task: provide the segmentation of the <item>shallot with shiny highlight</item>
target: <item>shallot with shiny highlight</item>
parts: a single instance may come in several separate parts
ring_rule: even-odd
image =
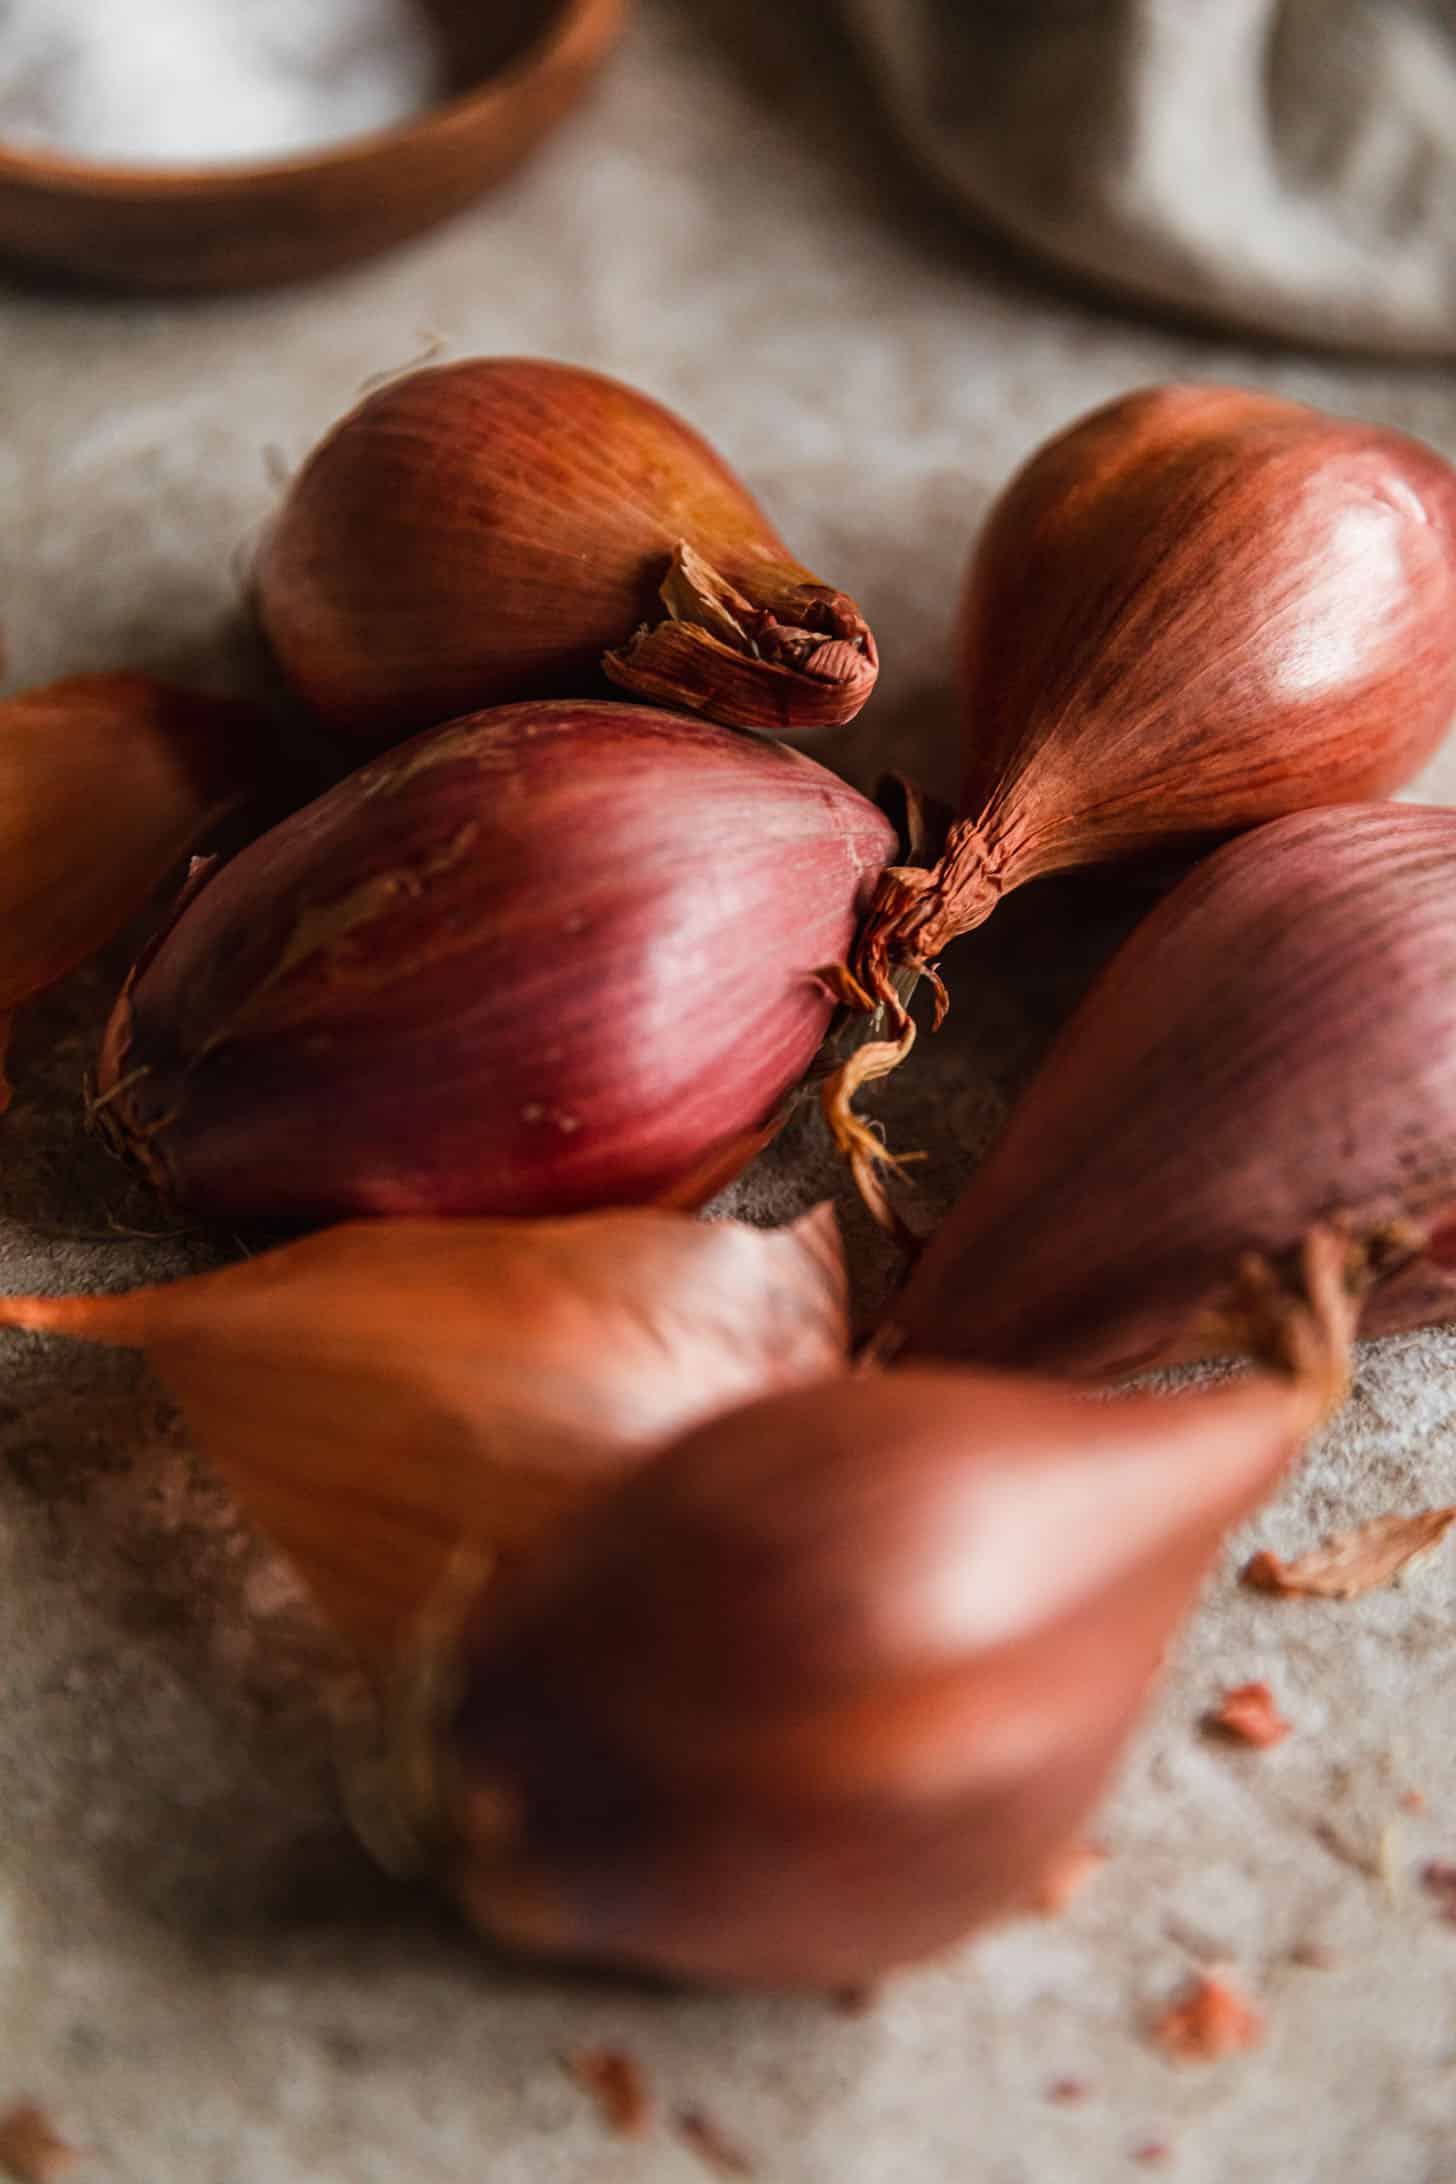
[[[1194,1602],[1226,1530],[1264,1496],[1343,1386],[1345,1331],[1340,1314],[1304,1327],[1306,1368],[1286,1377],[1262,1372],[1220,1391],[1100,1402],[1032,1381],[938,1370],[852,1378],[766,1400],[697,1430],[576,1517],[474,1601],[424,1659],[413,1699],[406,1684],[398,1746],[423,1838],[473,1919],[489,1934],[527,1950],[716,1981],[845,1988],[952,1945],[977,1927],[1022,1908],[1083,1829],[1136,1720],[1173,1631]]]
[[[3,1067],[13,1016],[23,1003],[68,975],[119,933],[159,887],[249,797],[260,767],[259,720],[241,704],[194,695],[138,673],[80,675],[0,702],[0,1109],[11,1098]]]
[[[144,1350],[180,1404],[197,1441],[246,1510],[290,1558],[333,1623],[371,1668],[388,1667],[411,1636],[455,1558],[520,1554],[572,1509],[686,1429],[758,1396],[842,1370],[848,1339],[844,1259],[832,1211],[826,1207],[777,1232],[652,1210],[587,1215],[557,1222],[476,1221],[349,1224],[212,1274],[117,1296],[0,1299],[0,1324]]]
[[[1456,1318],[1456,810],[1381,803],[1291,816],[1228,844],[1192,872],[1133,934],[1071,1020],[895,1304],[876,1344],[881,1357],[951,1358],[1094,1378],[1245,1345],[1236,1289],[1245,1255],[1260,1253],[1296,1288],[1305,1280],[1301,1256],[1314,1223],[1337,1223],[1369,1260],[1363,1332],[1374,1334]]]
[[[338,730],[378,746],[468,710],[528,697],[591,694],[605,674],[635,696],[741,726],[793,731],[844,725],[862,710],[878,674],[874,637],[854,602],[798,565],[744,487],[696,431],[630,386],[575,367],[534,359],[475,359],[406,375],[367,397],[315,450],[292,487],[259,557],[257,597],[263,627],[292,686]]]
[[[769,741],[645,708],[581,701],[508,707],[450,724],[374,761],[244,850],[204,887],[129,982],[108,1026],[99,1074],[97,1117],[173,1201],[203,1212],[236,1215],[559,1213],[612,1204],[704,1202],[766,1143],[822,1041],[834,1004],[817,971],[843,954],[896,837],[885,815],[814,761]]]
[[[965,752],[961,812],[936,863],[887,872],[858,944],[845,993],[886,1011],[886,1038],[856,1056],[828,1111],[842,1145],[873,1165],[877,1153],[848,1110],[854,1089],[908,1053],[915,1029],[903,1003],[907,972],[935,978],[939,1013],[946,1002],[934,965],[951,940],[984,922],[1007,891],[1049,873],[1205,840],[1304,809],[1381,796],[1408,780],[1436,747],[1456,710],[1456,473],[1435,451],[1402,434],[1235,387],[1169,385],[1127,395],[1081,420],[1035,454],[994,504],[971,561],[958,633]]]

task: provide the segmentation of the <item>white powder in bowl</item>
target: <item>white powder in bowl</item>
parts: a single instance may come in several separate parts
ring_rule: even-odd
[[[214,165],[288,157],[399,123],[446,95],[441,52],[419,0],[0,0],[0,143],[101,164]]]

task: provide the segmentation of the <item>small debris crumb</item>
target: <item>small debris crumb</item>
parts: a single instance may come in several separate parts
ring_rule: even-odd
[[[1328,1946],[1316,1940],[1304,1940],[1293,1945],[1288,1953],[1288,1962],[1299,1967],[1319,1970],[1332,1969],[1338,1964],[1338,1958]]]
[[[1054,1916],[1064,1911],[1108,1861],[1109,1853],[1094,1844],[1078,1844],[1061,1853],[1045,1868],[1032,1898],[1032,1908],[1046,1916]]]
[[[1171,2004],[1152,2026],[1152,2039],[1174,2060],[1208,2062],[1257,2045],[1264,2034],[1263,2018],[1228,1981],[1214,1975],[1199,1975],[1181,1999]]]
[[[1048,2086],[1046,2098],[1057,2105],[1076,2105],[1087,2099],[1091,2089],[1086,2081],[1073,2077],[1063,2077],[1055,2080]]]
[[[1170,2162],[1172,2157],[1172,2149],[1166,2141],[1148,2141],[1134,2149],[1131,2157],[1134,2162],[1147,2167],[1163,2166]]]
[[[622,2136],[644,2137],[652,2125],[654,2104],[644,2073],[635,2059],[624,2051],[603,2048],[584,2051],[573,2058],[571,2068],[579,2083],[596,2101],[605,2121]]]
[[[1411,1788],[1403,1792],[1399,1800],[1400,1809],[1405,1813],[1412,1815],[1422,1815],[1426,1808],[1425,1796],[1419,1789]]]
[[[1264,1682],[1252,1682],[1230,1689],[1205,1718],[1207,1726],[1229,1737],[1259,1748],[1268,1748],[1280,1742],[1291,1732],[1292,1724],[1279,1714],[1270,1686]]]
[[[1420,1557],[1432,1550],[1456,1521],[1456,1504],[1406,1515],[1388,1515],[1331,1538],[1303,1556],[1287,1562],[1267,1549],[1254,1554],[1241,1573],[1241,1581],[1250,1588],[1348,1601],[1389,1583]]]
[[[722,2176],[748,2178],[756,2175],[755,2165],[745,2151],[732,2140],[714,2118],[698,2106],[678,2109],[674,2119],[676,2131],[683,2142],[711,2169]]]
[[[0,2172],[15,2184],[52,2184],[81,2163],[83,2157],[80,2151],[61,2138],[48,2114],[35,2103],[23,2102],[0,2114]]]

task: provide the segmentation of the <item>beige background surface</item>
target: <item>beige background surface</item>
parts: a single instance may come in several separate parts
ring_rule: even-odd
[[[643,2148],[609,2138],[560,2061],[588,2041],[632,2048],[667,2099],[706,2104],[779,2184],[1087,2184],[1140,2174],[1137,2150],[1162,2142],[1178,2184],[1448,2184],[1456,2175],[1456,1935],[1418,1884],[1424,1859],[1456,1856],[1448,1558],[1354,1607],[1265,1602],[1217,1581],[1100,1828],[1113,1859],[1066,1918],[1018,1925],[892,1988],[872,2014],[851,2020],[807,2001],[674,1995],[507,1970],[371,1867],[341,1824],[317,1688],[323,1647],[289,1585],[192,1460],[159,1393],[130,1359],[4,1337],[0,1371],[0,2098],[41,2097],[111,2184],[589,2184],[672,2184],[704,2173],[666,2134]],[[1416,430],[1456,456],[1456,389],[1447,371],[1311,361],[1157,329],[1056,289],[965,237],[900,165],[826,7],[741,0],[651,5],[595,104],[518,184],[424,247],[324,290],[206,307],[123,305],[0,292],[0,601],[16,682],[123,660],[230,678],[237,553],[271,502],[264,450],[296,460],[365,378],[443,336],[455,350],[540,350],[620,372],[684,409],[750,477],[804,559],[860,596],[883,643],[882,692],[842,750],[866,774],[887,756],[947,773],[946,640],[961,557],[990,492],[1034,442],[1083,407],[1136,383],[1173,374],[1243,378]],[[24,1019],[5,1140],[0,1279],[7,1288],[125,1283],[204,1263],[218,1241],[167,1224],[79,1128],[76,1086],[123,952]],[[884,1105],[899,1139],[932,1149],[926,1192],[943,1199],[1128,906],[1094,890],[1046,887],[961,950],[956,1023]],[[1436,1334],[1367,1352],[1352,1406],[1256,1533],[1287,1552],[1358,1516],[1456,1497],[1456,1337]],[[1146,2045],[1145,2020],[1198,1962],[1228,1961],[1269,2011],[1264,2050],[1210,2069],[1176,2071]],[[1269,1755],[1214,1747],[1196,1733],[1199,1710],[1229,1683],[1267,1675],[1298,1731]],[[774,1216],[822,1192],[830,1169],[807,1124],[738,1193],[743,1206]],[[1045,2098],[1060,2076],[1088,2083],[1079,2107]],[[866,1288],[885,1268],[854,1227]],[[1331,1954],[1323,1970],[1291,1960],[1313,1941]],[[1387,1832],[1408,1787],[1428,1802]],[[1456,797],[1453,761],[1428,786]]]

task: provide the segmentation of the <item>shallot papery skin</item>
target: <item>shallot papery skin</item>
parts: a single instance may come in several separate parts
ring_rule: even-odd
[[[390,1668],[459,1556],[520,1555],[572,1509],[693,1425],[754,1398],[842,1371],[848,1351],[847,1276],[834,1213],[826,1205],[779,1231],[655,1210],[597,1213],[557,1221],[467,1220],[350,1223],[211,1274],[119,1295],[0,1298],[0,1324],[142,1349],[182,1407],[193,1437],[252,1517],[290,1559],[328,1618],[369,1668]]]
[[[701,1204],[761,1147],[820,1044],[834,1004],[816,971],[843,952],[896,837],[886,817],[814,761],[765,740],[645,708],[581,701],[508,707],[447,725],[372,763],[248,847],[212,878],[134,975],[111,1017],[99,1071],[97,1115],[173,1201],[206,1213],[244,1215],[552,1214],[634,1203]]]
[[[435,1746],[426,1824],[447,1878],[483,1930],[524,1949],[720,1982],[843,1988],[933,1953],[1031,1902],[1044,1872],[1079,1837],[1136,1720],[1171,1634],[1192,1604],[1226,1529],[1266,1493],[1322,1412],[1318,1384],[1260,1374],[1216,1392],[1092,1403],[1071,1391],[994,1375],[925,1370],[839,1379],[751,1406],[700,1429],[585,1511],[516,1572],[485,1590],[423,1679],[435,1709],[412,1721],[404,1747]]]
[[[971,560],[958,633],[965,759],[962,814],[936,867],[887,874],[854,968],[878,997],[894,964],[930,965],[954,936],[982,923],[1004,893],[1040,875],[1246,828],[1299,810],[1382,796],[1411,778],[1437,745],[1456,711],[1456,471],[1432,449],[1400,433],[1231,386],[1167,385],[1130,394],[1086,416],[1035,454],[994,504]]]
[[[873,635],[854,602],[799,566],[742,484],[698,434],[651,398],[604,376],[558,362],[479,358],[409,374],[371,394],[322,441],[293,485],[259,556],[256,593],[262,625],[288,680],[319,714],[348,736],[380,745],[465,711],[528,697],[591,694],[608,675],[641,700],[682,707],[734,725],[787,731],[840,725],[856,717],[873,688],[879,664]]]
[[[1168,1358],[1240,1347],[1238,1313],[1229,1296],[1246,1254],[1287,1264],[1315,1222],[1336,1221],[1372,1252],[1362,1331],[1373,1334],[1456,1317],[1456,810],[1379,803],[1294,815],[1229,843],[1187,876],[1128,940],[1055,1043],[992,1150],[920,1261],[878,1341],[881,1355],[964,1359],[1095,1378]]]

